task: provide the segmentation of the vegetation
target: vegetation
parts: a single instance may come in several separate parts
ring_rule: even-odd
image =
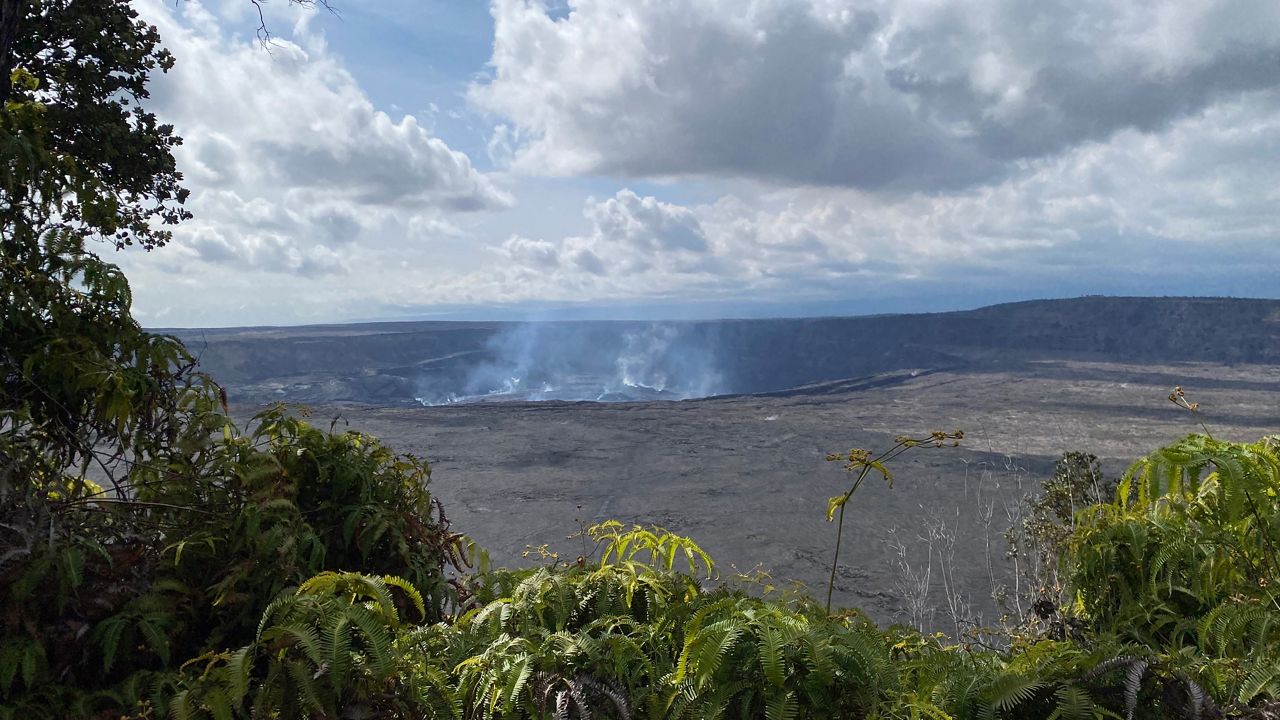
[[[323,433],[277,409],[264,412],[243,432],[227,417],[225,397],[177,340],[144,332],[130,315],[130,287],[121,272],[89,249],[90,244],[160,246],[169,238],[164,226],[185,219],[183,191],[171,152],[179,139],[142,108],[149,74],[174,62],[126,1],[97,0],[85,3],[20,3],[22,32],[4,57],[11,68],[0,126],[0,339],[0,680],[0,716],[83,716],[164,711],[181,666],[193,657],[253,640],[260,617],[270,601],[319,572],[356,567],[401,578],[423,605],[420,619],[439,620],[459,598],[445,571],[462,563],[463,544],[427,491],[428,467],[357,433]]]
[[[856,448],[842,454],[829,454],[826,458],[828,462],[841,462],[844,470],[855,477],[850,489],[839,495],[831,497],[828,502],[826,516],[829,523],[836,518],[837,532],[825,608],[830,613],[844,527],[845,509],[853,496],[872,472],[877,472],[891,489],[894,477],[888,468],[888,463],[900,455],[916,447],[932,447],[957,446],[964,435],[962,430],[952,432],[934,431],[928,438],[913,438],[909,436],[899,436],[892,447],[878,454],[873,454],[870,450]]]
[[[1259,718],[1280,716],[1280,452],[1275,438],[1240,445],[1199,433],[1136,462],[1112,490],[1088,455],[1067,455],[1022,525],[1010,530],[1015,552],[1035,559],[1037,615],[992,642],[877,626],[855,611],[834,609],[802,594],[752,593],[713,582],[713,561],[688,537],[610,522],[583,530],[596,549],[573,563],[490,571],[429,493],[429,467],[356,432],[319,429],[277,407],[241,428],[230,419],[224,395],[177,340],[144,332],[131,317],[129,283],[88,244],[162,246],[165,224],[182,221],[184,192],[170,152],[178,138],[142,109],[148,73],[172,64],[155,35],[122,0],[88,2],[23,4],[23,26],[40,29],[15,41],[0,127],[0,219],[0,718],[22,717],[819,718]],[[827,507],[828,519],[840,514],[870,472],[892,479],[886,463],[907,448],[959,441],[959,433],[936,433],[878,454],[857,450],[836,456],[857,479]],[[1179,390],[1171,399],[1195,413]]]
[[[1092,454],[1073,451],[1064,454],[1055,465],[1053,476],[1042,482],[1038,493],[1025,499],[1025,512],[1018,515],[1004,534],[1008,547],[1008,556],[1027,582],[1024,605],[1031,611],[1019,620],[1025,623],[1027,630],[1036,630],[1057,637],[1063,637],[1069,630],[1063,623],[1064,619],[1057,611],[1069,602],[1066,582],[1062,575],[1061,561],[1079,525],[1077,517],[1082,509],[1105,502],[1114,495],[1117,481],[1104,476],[1098,458]]]

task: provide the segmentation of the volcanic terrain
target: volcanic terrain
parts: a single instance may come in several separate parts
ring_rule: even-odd
[[[309,403],[318,424],[338,423],[376,435],[398,450],[424,455],[433,463],[433,486],[455,526],[485,546],[499,565],[527,562],[521,554],[544,544],[571,563],[582,551],[581,540],[567,538],[582,525],[606,519],[657,525],[692,536],[717,559],[722,580],[763,568],[779,583],[798,580],[825,594],[836,529],[823,518],[827,498],[845,490],[850,478],[824,456],[855,447],[886,449],[898,435],[962,428],[967,435],[959,448],[917,449],[894,462],[895,485],[868,482],[852,501],[836,585],[836,602],[863,608],[876,617],[951,630],[957,623],[994,621],[993,587],[1014,583],[1002,533],[1017,517],[1019,501],[1038,485],[1064,450],[1097,453],[1108,473],[1118,474],[1138,455],[1200,429],[1195,418],[1166,399],[1175,384],[1184,387],[1214,435],[1245,440],[1280,431],[1280,302],[1219,299],[1080,298],[930,315],[687,323],[414,323],[179,331],[213,376],[226,384],[240,416],[273,400]]]

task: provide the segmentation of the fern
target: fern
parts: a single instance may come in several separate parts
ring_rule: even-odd
[[[996,711],[1001,712],[1010,711],[1036,698],[1039,693],[1049,687],[1044,681],[1034,678],[1029,678],[1016,675],[1007,675],[998,679],[988,690],[986,701],[988,705]]]
[[[1254,661],[1240,684],[1235,698],[1240,703],[1249,703],[1259,697],[1280,698],[1280,665],[1269,659]]]
[[[1055,690],[1054,697],[1056,703],[1053,711],[1049,716],[1049,720],[1093,720],[1104,715],[1086,691],[1078,687],[1070,685],[1063,685]]]

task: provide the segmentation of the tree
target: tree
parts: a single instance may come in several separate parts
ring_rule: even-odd
[[[242,432],[230,419],[225,396],[177,339],[145,332],[131,316],[131,291],[122,271],[94,253],[90,243],[157,248],[169,241],[169,227],[189,217],[173,153],[181,138],[144,108],[148,78],[174,64],[153,27],[141,21],[127,0],[0,0],[6,97],[0,112],[0,514],[0,718],[132,714],[149,694],[160,717],[183,662],[250,639],[266,604],[323,570],[366,568],[408,579],[427,619],[438,619],[456,596],[444,568],[462,564],[463,537],[454,534],[427,488],[429,467],[357,433],[321,432],[277,409],[259,415],[252,432]]]
[[[55,228],[72,232],[84,239],[98,238],[120,247],[136,244],[149,249],[165,244],[171,236],[167,228],[191,216],[182,206],[187,196],[172,150],[181,143],[172,126],[160,123],[144,106],[152,73],[170,69],[175,59],[160,46],[157,29],[141,20],[131,5],[113,0],[56,0],[19,3],[16,24],[29,31],[18,32],[4,61],[9,67],[4,130],[12,150],[26,156],[28,161],[6,166],[3,238],[10,252]]]
[[[177,440],[177,411],[185,393],[213,391],[198,381],[191,358],[176,340],[146,334],[130,316],[131,292],[121,272],[89,250],[89,241],[156,248],[170,239],[166,227],[190,216],[181,206],[186,197],[172,152],[181,139],[142,107],[151,73],[172,67],[173,57],[159,46],[157,29],[140,21],[130,4],[116,0],[61,0],[12,4],[5,0],[4,20],[33,31],[18,33],[5,57],[8,96],[0,120],[0,280],[0,331],[5,339],[0,355],[0,493],[22,482],[34,487],[58,481],[65,468],[79,466],[82,476],[92,462],[109,475],[133,457],[156,453],[155,443]]]

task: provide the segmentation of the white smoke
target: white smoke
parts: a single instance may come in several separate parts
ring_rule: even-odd
[[[503,330],[489,342],[487,359],[448,375],[422,379],[417,400],[425,406],[500,400],[632,401],[689,399],[723,393],[723,381],[716,369],[714,344],[697,326],[667,323],[526,323]]]
[[[624,335],[625,345],[624,351],[620,353],[617,360],[618,378],[624,386],[648,388],[659,392],[664,391],[668,383],[668,377],[661,363],[667,350],[675,336],[675,329],[669,326],[657,326],[648,328],[644,333],[629,332]]]

